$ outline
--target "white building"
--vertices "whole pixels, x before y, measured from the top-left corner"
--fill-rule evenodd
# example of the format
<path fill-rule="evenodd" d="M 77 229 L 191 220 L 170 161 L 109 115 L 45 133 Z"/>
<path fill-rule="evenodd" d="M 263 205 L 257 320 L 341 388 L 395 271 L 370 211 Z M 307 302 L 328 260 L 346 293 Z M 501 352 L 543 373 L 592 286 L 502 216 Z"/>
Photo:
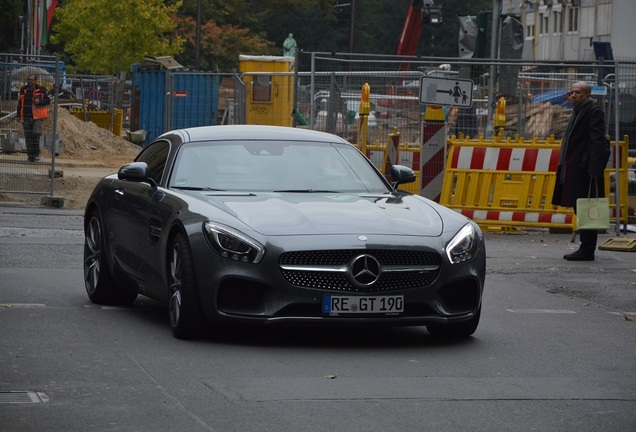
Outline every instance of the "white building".
<path fill-rule="evenodd" d="M 510 13 L 521 17 L 525 35 L 523 53 L 523 60 L 596 61 L 601 54 L 608 61 L 608 53 L 613 52 L 613 59 L 636 59 L 636 0 L 502 0 L 502 13 Z"/>

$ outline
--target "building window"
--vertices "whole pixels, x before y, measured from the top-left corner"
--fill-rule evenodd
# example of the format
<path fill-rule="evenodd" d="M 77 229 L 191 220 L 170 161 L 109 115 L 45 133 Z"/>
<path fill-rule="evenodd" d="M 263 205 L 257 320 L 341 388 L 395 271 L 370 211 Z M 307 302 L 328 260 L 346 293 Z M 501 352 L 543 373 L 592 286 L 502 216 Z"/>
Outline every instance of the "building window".
<path fill-rule="evenodd" d="M 533 25 L 527 25 L 526 28 L 526 38 L 529 39 L 533 39 L 535 34 L 535 26 Z"/>
<path fill-rule="evenodd" d="M 558 34 L 562 33 L 562 22 L 561 20 L 562 16 L 562 12 L 560 11 L 553 11 L 553 33 Z"/>
<path fill-rule="evenodd" d="M 549 33 L 549 29 L 548 24 L 549 26 L 549 15 L 546 13 L 540 13 L 539 16 L 539 34 L 547 34 Z"/>
<path fill-rule="evenodd" d="M 574 7 L 569 9 L 568 10 L 568 32 L 577 32 L 578 30 L 578 8 Z"/>

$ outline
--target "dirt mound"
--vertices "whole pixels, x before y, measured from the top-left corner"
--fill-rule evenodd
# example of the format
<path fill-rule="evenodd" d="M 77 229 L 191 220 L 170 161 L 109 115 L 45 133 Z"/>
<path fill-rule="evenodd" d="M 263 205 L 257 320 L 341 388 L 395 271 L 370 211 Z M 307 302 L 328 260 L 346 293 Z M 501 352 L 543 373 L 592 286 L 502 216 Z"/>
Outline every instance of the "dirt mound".
<path fill-rule="evenodd" d="M 57 132 L 63 142 L 63 151 L 59 156 L 59 158 L 89 161 L 93 161 L 97 164 L 109 167 L 122 165 L 133 160 L 142 148 L 100 127 L 90 121 L 84 122 L 65 109 L 60 109 L 58 113 Z"/>

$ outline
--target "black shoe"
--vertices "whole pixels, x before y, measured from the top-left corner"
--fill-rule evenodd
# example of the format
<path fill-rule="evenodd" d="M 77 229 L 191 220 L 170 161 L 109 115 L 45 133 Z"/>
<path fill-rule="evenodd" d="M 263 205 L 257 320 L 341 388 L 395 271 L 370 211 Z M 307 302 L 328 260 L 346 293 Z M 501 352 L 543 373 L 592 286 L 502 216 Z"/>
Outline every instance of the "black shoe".
<path fill-rule="evenodd" d="M 32 157 L 28 157 L 27 161 L 29 162 L 33 162 L 36 160 Z"/>
<path fill-rule="evenodd" d="M 589 252 L 586 252 L 580 249 L 572 253 L 564 255 L 563 259 L 570 261 L 594 261 L 594 254 Z"/>
<path fill-rule="evenodd" d="M 40 157 L 39 156 L 35 156 L 33 159 L 34 162 L 36 162 L 40 161 Z"/>

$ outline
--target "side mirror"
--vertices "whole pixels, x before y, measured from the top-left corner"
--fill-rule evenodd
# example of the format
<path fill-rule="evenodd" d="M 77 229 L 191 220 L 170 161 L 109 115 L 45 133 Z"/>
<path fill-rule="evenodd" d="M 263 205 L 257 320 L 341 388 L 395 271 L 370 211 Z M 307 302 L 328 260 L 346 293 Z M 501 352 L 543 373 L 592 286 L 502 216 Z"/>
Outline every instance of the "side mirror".
<path fill-rule="evenodd" d="M 124 165 L 120 168 L 118 172 L 118 179 L 127 181 L 140 182 L 145 182 L 150 183 L 152 187 L 156 187 L 157 185 L 153 179 L 149 177 L 148 169 L 148 165 L 144 162 L 135 162 Z"/>
<path fill-rule="evenodd" d="M 393 183 L 393 188 L 396 189 L 399 184 L 403 184 L 415 182 L 416 178 L 415 172 L 411 168 L 401 165 L 393 165 L 391 168 L 391 179 Z"/>

